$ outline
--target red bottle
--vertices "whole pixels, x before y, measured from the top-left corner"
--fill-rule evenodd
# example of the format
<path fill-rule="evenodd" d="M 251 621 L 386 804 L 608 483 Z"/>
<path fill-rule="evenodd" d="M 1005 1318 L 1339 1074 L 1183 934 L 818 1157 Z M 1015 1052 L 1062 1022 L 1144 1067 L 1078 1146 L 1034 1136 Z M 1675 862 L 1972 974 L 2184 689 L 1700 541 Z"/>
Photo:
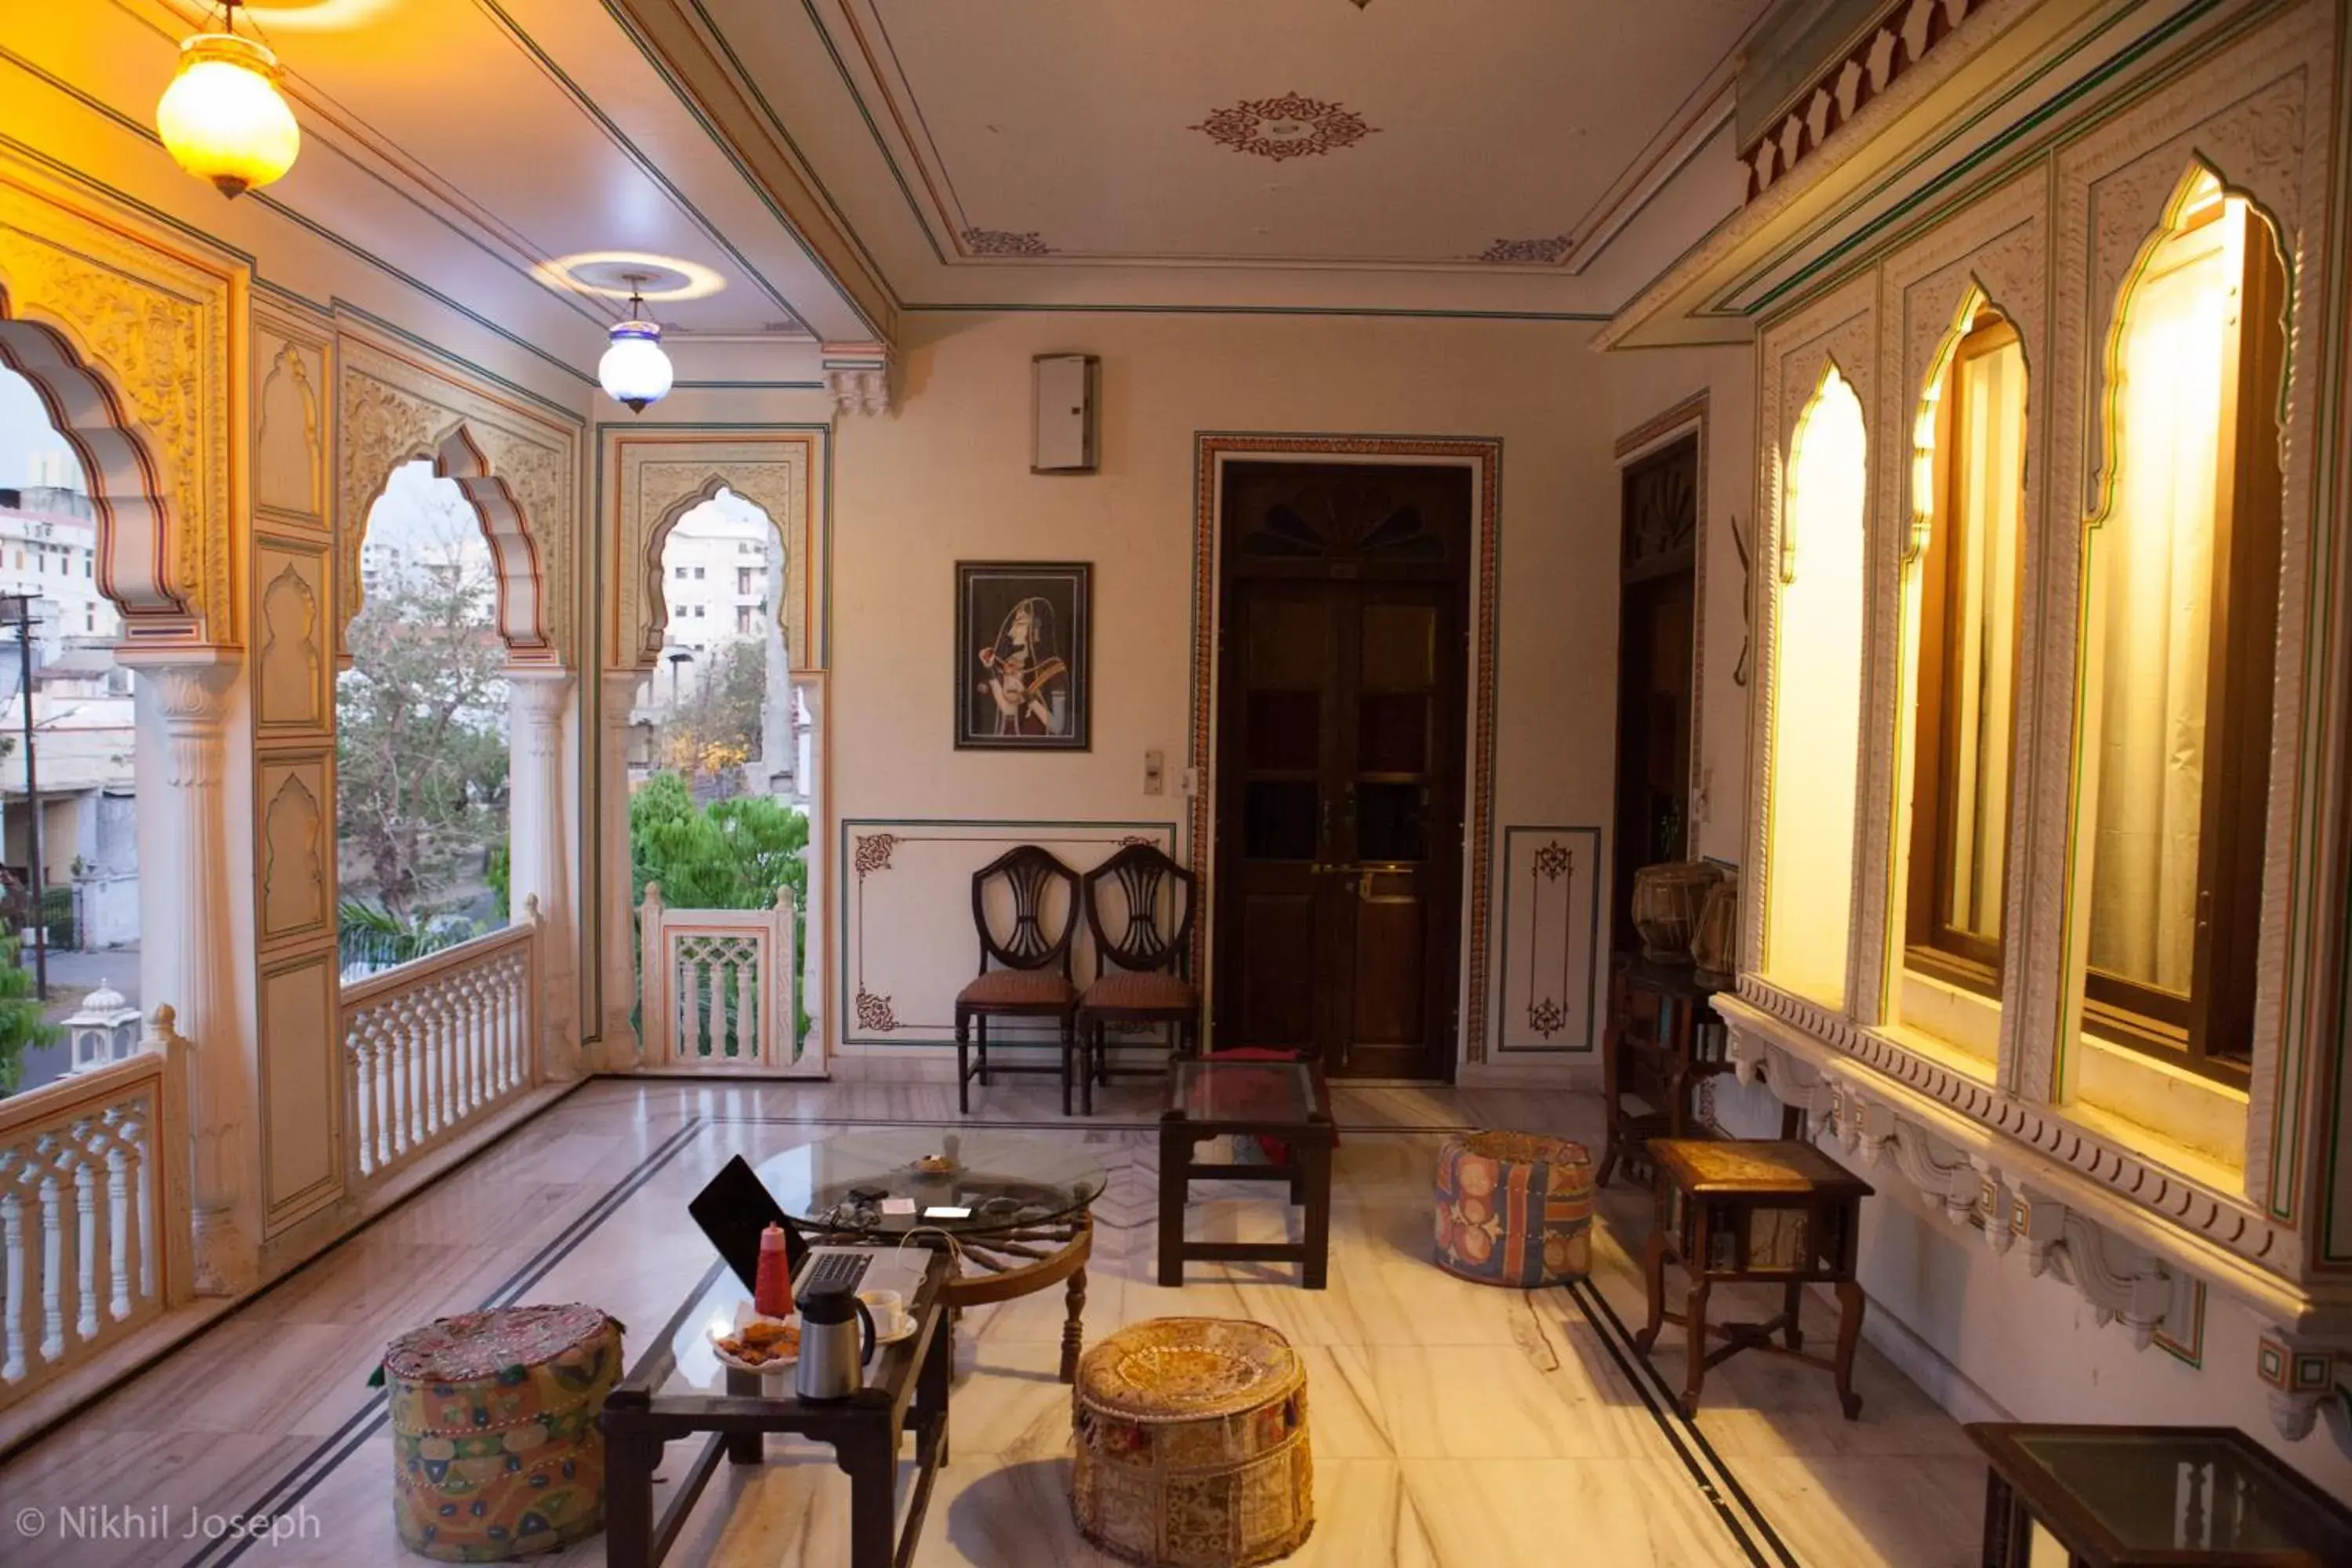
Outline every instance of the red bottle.
<path fill-rule="evenodd" d="M 771 1224 L 762 1232 L 755 1279 L 753 1306 L 761 1317 L 784 1319 L 793 1310 L 791 1273 L 785 1235 L 781 1226 Z"/>

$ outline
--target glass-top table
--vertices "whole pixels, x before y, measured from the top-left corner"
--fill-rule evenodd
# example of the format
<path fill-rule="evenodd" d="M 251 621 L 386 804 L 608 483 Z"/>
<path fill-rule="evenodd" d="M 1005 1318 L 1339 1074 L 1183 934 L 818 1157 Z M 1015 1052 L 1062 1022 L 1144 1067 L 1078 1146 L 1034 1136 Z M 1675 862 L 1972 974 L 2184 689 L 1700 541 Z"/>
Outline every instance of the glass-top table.
<path fill-rule="evenodd" d="M 846 1133 L 778 1153 L 759 1165 L 759 1175 L 794 1221 L 831 1233 L 893 1239 L 917 1231 L 945 1230 L 960 1238 L 1050 1226 L 1082 1214 L 1101 1193 L 1108 1180 L 1102 1164 L 1075 1143 L 998 1133 L 940 1131 Z"/>
<path fill-rule="evenodd" d="M 1336 1132 L 1327 1080 L 1319 1059 L 1179 1058 L 1171 1064 L 1160 1131 L 1159 1277 L 1162 1286 L 1181 1286 L 1188 1261 L 1297 1262 L 1307 1289 L 1323 1289 L 1327 1283 L 1330 1172 Z M 1287 1184 L 1290 1203 L 1304 1209 L 1298 1242 L 1191 1241 L 1184 1231 L 1193 1180 L 1270 1182 Z M 1198 1144 L 1223 1136 L 1255 1140 L 1271 1163 L 1204 1162 L 1194 1157 Z"/>
<path fill-rule="evenodd" d="M 1329 1120 L 1327 1087 L 1319 1063 L 1304 1061 L 1185 1059 L 1172 1063 L 1168 1110 L 1188 1121 L 1224 1129 L 1271 1130 Z"/>
<path fill-rule="evenodd" d="M 1003 1133 L 942 1131 L 845 1133 L 783 1152 L 761 1163 L 757 1172 L 789 1216 L 835 1241 L 941 1243 L 951 1237 L 958 1265 L 943 1287 L 948 1305 L 959 1310 L 1008 1300 L 1061 1284 L 1066 1289 L 1060 1379 L 1073 1383 L 1083 1342 L 1083 1318 L 1093 1226 L 1089 1208 L 1108 1180 L 1103 1165 L 1076 1142 Z"/>
<path fill-rule="evenodd" d="M 1988 1424 L 1967 1428 L 1990 1463 L 1989 1527 L 2009 1556 L 1989 1555 L 1986 1561 L 2038 1565 L 2054 1546 L 2089 1563 L 2352 1563 L 2352 1515 L 2236 1429 Z"/>

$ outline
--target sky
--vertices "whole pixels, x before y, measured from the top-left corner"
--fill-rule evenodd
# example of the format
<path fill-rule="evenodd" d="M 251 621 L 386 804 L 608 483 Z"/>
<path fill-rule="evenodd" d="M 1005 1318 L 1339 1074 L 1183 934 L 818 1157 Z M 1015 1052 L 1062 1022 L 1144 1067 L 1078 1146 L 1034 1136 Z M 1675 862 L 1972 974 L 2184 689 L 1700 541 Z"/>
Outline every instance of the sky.
<path fill-rule="evenodd" d="M 68 447 L 50 425 L 46 412 L 28 382 L 13 372 L 0 366 L 0 487 L 13 488 L 33 483 L 36 454 L 64 451 L 72 475 L 79 472 Z"/>

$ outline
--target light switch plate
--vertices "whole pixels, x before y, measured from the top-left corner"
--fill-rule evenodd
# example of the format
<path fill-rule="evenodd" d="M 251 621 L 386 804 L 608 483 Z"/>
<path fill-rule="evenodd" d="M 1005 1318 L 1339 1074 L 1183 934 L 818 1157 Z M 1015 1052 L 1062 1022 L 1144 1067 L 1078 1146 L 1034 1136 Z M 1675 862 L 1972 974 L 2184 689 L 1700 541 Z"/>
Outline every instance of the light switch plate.
<path fill-rule="evenodd" d="M 1146 751 L 1144 762 L 1144 793 L 1148 795 L 1162 795 L 1165 792 L 1164 752 L 1155 749 Z"/>

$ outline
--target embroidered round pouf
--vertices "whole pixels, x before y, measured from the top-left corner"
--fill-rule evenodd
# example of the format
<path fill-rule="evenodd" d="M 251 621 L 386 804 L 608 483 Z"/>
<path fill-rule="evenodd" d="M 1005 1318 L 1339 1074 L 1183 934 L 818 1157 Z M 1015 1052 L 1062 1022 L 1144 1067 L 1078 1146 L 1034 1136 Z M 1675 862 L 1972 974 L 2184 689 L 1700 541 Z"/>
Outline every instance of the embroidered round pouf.
<path fill-rule="evenodd" d="M 1306 1540 L 1313 1528 L 1311 1461 L 1303 1366 L 1282 1334 L 1254 1321 L 1167 1317 L 1115 1331 L 1086 1352 L 1074 1389 L 1075 1460 L 1072 1510 L 1086 1539 L 1123 1559 L 1158 1568 L 1246 1568 L 1287 1555 Z"/>
<path fill-rule="evenodd" d="M 1588 1150 L 1577 1142 L 1531 1133 L 1489 1131 L 1450 1139 L 1439 1153 L 1435 1179 L 1435 1249 L 1438 1265 L 1463 1279 L 1520 1289 L 1535 1288 L 1588 1273 L 1594 1184 Z"/>
<path fill-rule="evenodd" d="M 561 1549 L 603 1528 L 604 1510 L 604 1451 L 597 1415 L 622 1367 L 620 1326 L 594 1307 L 570 1305 L 513 1308 L 445 1318 L 394 1340 L 383 1363 L 394 1434 L 395 1525 L 404 1546 L 426 1557 L 453 1562 L 497 1562 Z"/>

